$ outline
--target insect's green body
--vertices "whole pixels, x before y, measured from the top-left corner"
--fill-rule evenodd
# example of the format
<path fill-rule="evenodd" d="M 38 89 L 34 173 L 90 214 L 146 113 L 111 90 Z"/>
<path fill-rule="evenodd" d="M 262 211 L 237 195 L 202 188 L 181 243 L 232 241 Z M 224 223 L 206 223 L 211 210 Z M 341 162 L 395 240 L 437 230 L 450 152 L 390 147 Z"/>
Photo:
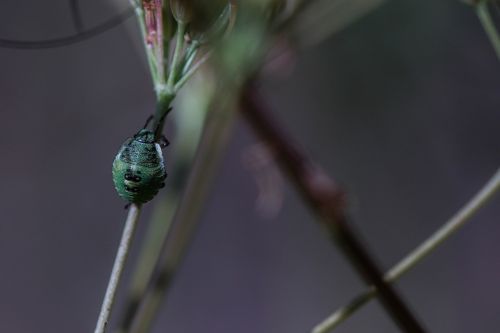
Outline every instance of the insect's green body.
<path fill-rule="evenodd" d="M 115 187 L 120 197 L 132 203 L 144 203 L 150 201 L 164 185 L 164 181 L 167 175 L 165 171 L 164 162 L 160 146 L 155 140 L 154 132 L 144 129 L 125 141 L 115 158 L 112 170 Z"/>

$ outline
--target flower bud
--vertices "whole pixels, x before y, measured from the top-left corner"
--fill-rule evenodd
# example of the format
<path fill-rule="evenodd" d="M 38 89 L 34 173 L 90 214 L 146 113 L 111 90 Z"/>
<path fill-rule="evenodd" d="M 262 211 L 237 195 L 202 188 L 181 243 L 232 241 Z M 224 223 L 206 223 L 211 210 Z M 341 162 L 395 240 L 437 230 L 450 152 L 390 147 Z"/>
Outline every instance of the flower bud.
<path fill-rule="evenodd" d="M 211 22 L 208 26 L 204 25 L 200 27 L 194 26 L 190 27 L 189 35 L 190 39 L 199 43 L 206 43 L 213 40 L 217 39 L 221 37 L 231 29 L 235 19 L 236 11 L 236 5 L 230 1 L 226 3 L 226 4 L 222 11 L 219 12 L 217 18 Z"/>
<path fill-rule="evenodd" d="M 193 6 L 192 1 L 188 0 L 170 0 L 170 8 L 173 16 L 175 20 L 179 23 L 187 24 L 188 23 L 192 20 L 193 12 Z"/>

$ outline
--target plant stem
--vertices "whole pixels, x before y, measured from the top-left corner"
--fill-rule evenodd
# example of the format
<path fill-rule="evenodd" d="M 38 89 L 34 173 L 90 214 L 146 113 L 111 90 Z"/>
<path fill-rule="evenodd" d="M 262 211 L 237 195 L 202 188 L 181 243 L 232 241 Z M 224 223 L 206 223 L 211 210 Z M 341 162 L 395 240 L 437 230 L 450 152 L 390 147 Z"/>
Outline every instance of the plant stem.
<path fill-rule="evenodd" d="M 176 130 L 176 145 L 170 160 L 170 171 L 167 181 L 168 191 L 156 202 L 146 234 L 141 244 L 141 248 L 134 268 L 130 286 L 121 313 L 118 317 L 119 328 L 114 332 L 118 333 L 131 326 L 132 314 L 136 312 L 147 289 L 157 262 L 159 261 L 161 252 L 166 239 L 171 232 L 171 227 L 178 207 L 184 193 L 196 153 L 200 144 L 200 139 L 202 135 L 208 106 L 212 97 L 215 84 L 212 80 L 205 79 L 201 76 L 194 80 L 188 90 L 180 94 L 177 106 L 176 115 L 173 119 Z M 191 96 L 196 96 L 195 100 Z"/>
<path fill-rule="evenodd" d="M 154 214 L 150 222 L 147 233 L 142 244 L 142 249 L 136 261 L 136 267 L 133 269 L 134 273 L 121 313 L 118 317 L 118 321 L 119 325 L 115 331 L 117 333 L 125 332 L 124 329 L 131 326 L 132 314 L 137 311 L 147 287 L 147 283 L 151 278 L 152 273 L 160 254 L 162 245 L 171 229 L 173 215 L 178 204 L 180 195 L 175 189 L 170 189 L 170 191 L 162 201 L 159 207 L 155 209 Z M 181 176 L 177 173 L 173 172 L 172 176 Z"/>
<path fill-rule="evenodd" d="M 180 74 L 182 76 L 188 71 L 197 55 L 198 51 L 200 47 L 200 43 L 198 41 L 194 40 L 193 40 L 189 46 L 187 48 L 185 57 L 185 61 L 183 64 L 182 69 Z"/>
<path fill-rule="evenodd" d="M 140 205 L 131 204 L 125 224 L 121 240 L 119 246 L 108 285 L 103 302 L 94 333 L 104 333 L 109 320 L 115 297 L 117 288 L 123 271 L 130 247 L 131 243 L 136 227 L 140 212 Z"/>
<path fill-rule="evenodd" d="M 197 70 L 209 59 L 213 51 L 209 51 L 185 73 L 174 86 L 174 91 L 179 91 L 182 87 Z"/>
<path fill-rule="evenodd" d="M 264 109 L 264 105 L 250 83 L 243 91 L 240 104 L 244 116 L 259 137 L 269 146 L 281 168 L 311 208 L 321 220 L 332 238 L 343 252 L 345 256 L 366 282 L 374 284 L 380 292 L 379 299 L 398 326 L 405 332 L 425 332 L 422 327 L 393 288 L 383 280 L 381 272 L 368 252 L 360 242 L 348 224 L 348 219 L 344 211 L 344 193 L 338 189 L 333 181 L 322 169 L 307 158 L 304 153 L 290 142 L 294 142 L 282 132 Z"/>
<path fill-rule="evenodd" d="M 169 75 L 167 83 L 167 90 L 173 91 L 176 78 L 181 63 L 180 59 L 184 44 L 184 37 L 186 26 L 186 24 L 182 22 L 178 22 L 177 30 L 176 35 L 176 41 L 175 48 L 173 56 Z"/>
<path fill-rule="evenodd" d="M 139 1 L 133 0 L 128 0 L 134 9 L 139 26 L 144 46 L 153 83 L 155 90 L 158 96 L 159 86 L 159 80 L 161 80 L 158 75 L 158 70 L 155 53 L 153 49 L 147 43 L 147 30 L 144 15 L 144 10 L 142 6 Z"/>
<path fill-rule="evenodd" d="M 122 323 L 120 332 L 131 333 L 143 333 L 148 332 L 155 316 L 169 288 L 198 224 L 198 218 L 222 152 L 225 148 L 235 113 L 225 107 L 221 107 L 218 102 L 216 107 L 212 106 L 208 114 L 200 144 L 188 182 L 187 186 L 176 212 L 171 233 L 168 240 L 164 245 L 162 251 L 162 259 L 158 261 L 147 291 L 139 298 L 143 301 L 128 313 L 127 323 Z"/>
<path fill-rule="evenodd" d="M 497 30 L 490 14 L 488 6 L 488 0 L 479 0 L 475 5 L 475 9 L 479 19 L 495 51 L 498 58 L 500 59 L 500 38 Z"/>
<path fill-rule="evenodd" d="M 385 274 L 385 279 L 388 283 L 392 283 L 398 279 L 435 250 L 440 245 L 447 239 L 456 232 L 468 221 L 475 215 L 475 213 L 489 201 L 500 188 L 500 169 L 495 173 L 491 178 L 473 198 L 467 203 L 439 229 L 425 241 Z M 331 331 L 377 295 L 377 291 L 373 286 L 370 289 L 357 296 L 347 305 L 341 308 L 322 322 L 312 329 L 312 333 L 326 333 Z"/>
<path fill-rule="evenodd" d="M 153 129 L 155 129 L 155 140 L 158 141 L 162 135 L 164 124 L 165 124 L 166 116 L 171 110 L 170 106 L 176 95 L 169 91 L 164 91 L 158 95 L 156 112 L 155 112 L 153 124 Z"/>

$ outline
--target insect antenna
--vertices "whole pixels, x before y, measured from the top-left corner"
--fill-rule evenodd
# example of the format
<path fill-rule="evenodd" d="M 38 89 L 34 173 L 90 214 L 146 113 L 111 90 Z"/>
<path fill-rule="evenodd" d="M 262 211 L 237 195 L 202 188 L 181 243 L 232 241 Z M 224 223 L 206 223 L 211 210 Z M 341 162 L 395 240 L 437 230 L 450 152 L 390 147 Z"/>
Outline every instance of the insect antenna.
<path fill-rule="evenodd" d="M 161 133 L 160 134 L 160 129 L 163 128 L 163 124 L 165 119 L 167 115 L 168 114 L 169 114 L 172 109 L 172 107 L 169 107 L 166 112 L 164 112 L 159 120 L 156 125 L 154 132 L 157 138 L 160 137 Z"/>

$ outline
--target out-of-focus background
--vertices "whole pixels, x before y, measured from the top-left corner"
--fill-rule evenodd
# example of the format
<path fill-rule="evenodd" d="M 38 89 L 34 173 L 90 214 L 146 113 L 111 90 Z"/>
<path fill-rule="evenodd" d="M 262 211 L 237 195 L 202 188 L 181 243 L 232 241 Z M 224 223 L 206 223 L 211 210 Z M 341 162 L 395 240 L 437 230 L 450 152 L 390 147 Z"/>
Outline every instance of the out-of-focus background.
<path fill-rule="evenodd" d="M 351 26 L 319 44 L 300 52 L 290 77 L 267 80 L 264 89 L 267 99 L 291 134 L 347 189 L 356 227 L 385 269 L 391 266 L 434 231 L 480 188 L 500 164 L 500 65 L 472 9 L 458 1 L 390 1 Z M 121 142 L 141 126 L 154 107 L 154 99 L 133 19 L 126 24 L 83 43 L 50 50 L 0 50 L 0 264 L 0 332 L 91 332 L 94 328 L 124 220 L 123 202 L 117 196 L 111 182 L 111 163 Z M 281 212 L 272 218 L 264 218 L 255 211 L 256 185 L 241 157 L 256 140 L 244 122 L 238 121 L 203 214 L 201 227 L 157 321 L 153 332 L 305 332 L 364 288 L 362 284 L 328 239 L 290 186 L 285 184 L 285 200 Z M 494 332 L 500 326 L 500 226 L 498 197 L 455 236 L 398 283 L 398 287 L 430 331 L 444 333 Z M 21 40 L 54 38 L 74 33 L 67 1 L 3 0 L 0 4 L 0 37 Z M 338 332 L 399 332 L 375 301 L 338 328 Z M 90 27 L 121 11 L 110 3 L 94 0 L 81 2 L 85 26 Z M 166 155 L 177 148 L 171 127 L 166 132 L 172 142 Z M 149 217 L 152 203 L 145 208 L 144 221 Z M 117 301 L 123 300 L 123 287 Z M 138 253 L 135 245 L 131 260 Z M 126 271 L 125 286 L 131 270 Z"/>

